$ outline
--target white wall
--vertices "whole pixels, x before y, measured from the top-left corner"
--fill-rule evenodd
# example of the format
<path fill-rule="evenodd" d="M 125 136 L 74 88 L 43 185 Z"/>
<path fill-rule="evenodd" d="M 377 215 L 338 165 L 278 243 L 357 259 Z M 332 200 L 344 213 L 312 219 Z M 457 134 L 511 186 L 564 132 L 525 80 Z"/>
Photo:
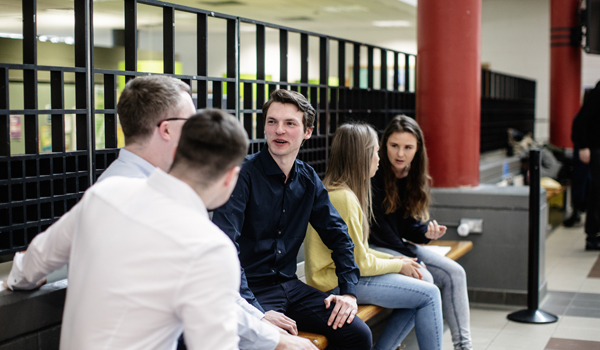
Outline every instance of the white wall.
<path fill-rule="evenodd" d="M 588 54 L 584 52 L 582 55 L 582 85 L 584 89 L 591 88 L 595 86 L 600 79 L 600 55 Z"/>
<path fill-rule="evenodd" d="M 536 80 L 536 87 L 535 136 L 538 141 L 546 141 L 549 137 L 549 104 L 550 60 L 550 0 L 482 0 L 482 55 L 481 60 L 483 64 L 489 64 L 491 70 Z"/>

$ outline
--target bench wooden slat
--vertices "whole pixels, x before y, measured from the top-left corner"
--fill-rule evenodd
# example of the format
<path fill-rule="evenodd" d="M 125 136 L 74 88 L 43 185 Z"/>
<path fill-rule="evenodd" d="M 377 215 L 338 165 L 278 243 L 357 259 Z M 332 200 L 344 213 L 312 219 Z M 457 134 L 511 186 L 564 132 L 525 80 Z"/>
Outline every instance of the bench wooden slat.
<path fill-rule="evenodd" d="M 451 249 L 446 255 L 449 259 L 456 260 L 464 255 L 468 252 L 473 248 L 473 241 L 459 241 L 439 240 L 436 241 L 431 241 L 428 245 L 451 247 Z"/>
<path fill-rule="evenodd" d="M 372 317 L 376 315 L 384 309 L 384 307 L 373 305 L 358 305 L 358 307 L 357 316 L 366 322 L 368 320 L 372 318 Z"/>
<path fill-rule="evenodd" d="M 318 334 L 311 333 L 299 331 L 298 336 L 305 338 L 311 341 L 317 348 L 321 350 L 325 349 L 328 345 L 328 341 L 326 337 L 322 335 Z"/>
<path fill-rule="evenodd" d="M 451 247 L 450 251 L 445 256 L 451 259 L 456 260 L 464 255 L 472 249 L 473 245 L 472 241 L 460 241 L 436 240 L 429 243 L 431 245 Z M 373 305 L 358 305 L 357 316 L 361 318 L 365 323 L 384 309 L 384 307 Z M 322 350 L 326 348 L 328 344 L 327 338 L 325 336 L 317 334 L 305 332 L 299 332 L 299 336 L 306 338 L 312 341 L 318 348 Z M 304 273 L 303 268 L 301 273 Z"/>

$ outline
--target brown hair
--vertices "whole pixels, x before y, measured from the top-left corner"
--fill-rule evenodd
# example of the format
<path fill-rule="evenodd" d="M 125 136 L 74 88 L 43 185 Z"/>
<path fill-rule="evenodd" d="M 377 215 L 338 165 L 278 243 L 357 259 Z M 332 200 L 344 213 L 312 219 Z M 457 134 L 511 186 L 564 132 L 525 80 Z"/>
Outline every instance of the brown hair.
<path fill-rule="evenodd" d="M 185 167 L 197 172 L 203 186 L 208 186 L 234 166 L 241 164 L 248 150 L 248 140 L 246 132 L 236 118 L 220 110 L 210 109 L 196 114 L 186 121 L 182 128 L 181 134 L 172 168 Z"/>
<path fill-rule="evenodd" d="M 285 104 L 287 103 L 295 105 L 299 111 L 303 112 L 303 124 L 305 133 L 308 128 L 313 128 L 315 119 L 315 110 L 313 107 L 303 95 L 295 91 L 282 89 L 279 89 L 272 92 L 268 101 L 264 104 L 262 109 L 265 123 L 268 110 L 272 103 L 277 102 Z"/>
<path fill-rule="evenodd" d="M 431 178 L 428 173 L 428 161 L 426 149 L 422 132 L 419 126 L 415 120 L 405 115 L 401 115 L 394 117 L 387 127 L 383 135 L 380 146 L 380 167 L 383 171 L 385 195 L 382 205 L 385 213 L 390 214 L 401 208 L 405 209 L 406 216 L 425 221 L 429 219 L 429 213 Z M 417 151 L 410 165 L 410 169 L 408 173 L 404 200 L 400 198 L 397 186 L 397 181 L 390 162 L 387 151 L 387 142 L 392 133 L 398 133 L 406 132 L 412 134 L 417 140 Z"/>
<path fill-rule="evenodd" d="M 349 189 L 354 193 L 361 207 L 363 214 L 363 241 L 367 242 L 369 234 L 369 223 L 373 218 L 373 212 L 371 206 L 370 170 L 375 148 L 378 142 L 378 137 L 376 132 L 370 125 L 362 123 L 349 123 L 341 126 L 336 130 L 332 142 L 328 167 L 323 182 L 328 190 L 343 189 Z"/>
<path fill-rule="evenodd" d="M 126 85 L 121 95 L 117 106 L 117 110 L 124 135 L 126 145 L 137 142 L 143 142 L 151 136 L 156 125 L 161 120 L 176 116 L 179 112 L 181 107 L 181 92 L 190 93 L 190 87 L 186 84 L 179 80 L 168 76 L 156 75 L 137 77 L 129 81 Z"/>

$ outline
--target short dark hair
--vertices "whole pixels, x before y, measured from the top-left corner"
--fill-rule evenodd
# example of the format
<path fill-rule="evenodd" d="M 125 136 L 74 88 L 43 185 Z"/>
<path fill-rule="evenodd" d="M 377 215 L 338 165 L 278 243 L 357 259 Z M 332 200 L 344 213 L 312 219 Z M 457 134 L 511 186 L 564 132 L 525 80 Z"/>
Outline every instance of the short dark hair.
<path fill-rule="evenodd" d="M 182 128 L 181 135 L 172 168 L 183 166 L 198 171 L 201 182 L 206 186 L 219 178 L 234 166 L 241 164 L 248 151 L 248 138 L 246 132 L 236 118 L 225 112 L 215 109 L 207 109 L 196 114 L 186 121 Z"/>
<path fill-rule="evenodd" d="M 267 102 L 263 106 L 262 110 L 266 123 L 267 112 L 272 103 L 276 102 L 294 104 L 298 109 L 298 110 L 303 112 L 303 120 L 304 132 L 309 128 L 313 128 L 315 119 L 315 110 L 313 107 L 303 95 L 295 91 L 282 89 L 279 89 L 272 92 Z"/>
<path fill-rule="evenodd" d="M 181 106 L 181 93 L 186 92 L 190 95 L 190 87 L 181 80 L 167 76 L 157 75 L 152 75 L 135 78 L 129 81 L 126 85 L 122 93 L 117 106 L 117 111 L 124 135 L 126 145 L 135 142 L 142 142 L 151 136 L 156 125 L 161 119 L 166 119 L 179 113 Z"/>

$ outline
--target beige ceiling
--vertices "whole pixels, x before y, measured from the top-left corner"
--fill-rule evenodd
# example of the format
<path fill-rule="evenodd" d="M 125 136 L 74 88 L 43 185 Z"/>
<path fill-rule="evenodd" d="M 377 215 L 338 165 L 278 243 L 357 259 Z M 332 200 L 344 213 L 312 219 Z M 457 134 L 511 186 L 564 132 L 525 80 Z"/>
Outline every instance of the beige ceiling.
<path fill-rule="evenodd" d="M 177 4 L 286 26 L 326 34 L 338 37 L 387 47 L 412 52 L 415 46 L 416 30 L 416 8 L 399 0 L 306 0 L 302 1 L 284 0 L 177 0 L 172 2 Z M 37 0 L 38 12 L 38 35 L 63 36 L 73 36 L 73 0 Z M 94 21 L 97 28 L 113 29 L 123 27 L 123 0 L 96 0 L 94 4 Z M 21 33 L 21 0 L 0 0 L 0 33 Z M 154 11 L 146 6 L 142 6 L 138 16 L 138 26 L 160 26 L 162 19 L 159 11 Z M 401 21 L 405 27 L 380 28 L 373 25 L 373 21 Z M 186 14 L 178 14 L 180 18 Z"/>

